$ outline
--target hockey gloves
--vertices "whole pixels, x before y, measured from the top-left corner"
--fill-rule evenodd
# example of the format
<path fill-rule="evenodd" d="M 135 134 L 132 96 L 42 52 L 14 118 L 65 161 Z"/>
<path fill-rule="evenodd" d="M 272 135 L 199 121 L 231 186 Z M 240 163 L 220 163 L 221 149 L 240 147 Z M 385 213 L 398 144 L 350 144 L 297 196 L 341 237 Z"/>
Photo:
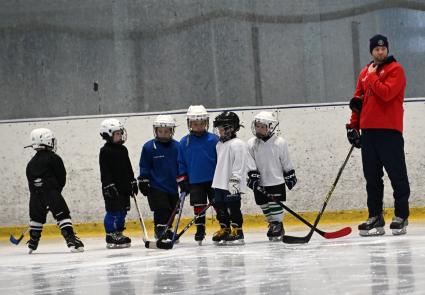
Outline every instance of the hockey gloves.
<path fill-rule="evenodd" d="M 358 129 L 354 128 L 349 124 L 346 124 L 347 136 L 347 138 L 350 144 L 355 146 L 356 148 L 360 148 L 361 146 L 361 138 L 360 133 Z"/>
<path fill-rule="evenodd" d="M 132 195 L 137 195 L 138 193 L 138 187 L 137 180 L 135 179 L 133 179 L 130 184 L 131 184 L 132 191 Z"/>
<path fill-rule="evenodd" d="M 118 198 L 119 196 L 118 190 L 117 189 L 114 183 L 112 183 L 102 188 L 102 190 L 104 198 L 109 199 Z"/>
<path fill-rule="evenodd" d="M 138 184 L 140 192 L 145 196 L 148 196 L 150 189 L 150 182 L 149 178 L 140 176 L 138 178 Z"/>
<path fill-rule="evenodd" d="M 180 192 L 183 193 L 189 194 L 190 186 L 189 184 L 187 175 L 181 175 L 176 178 L 176 180 L 180 189 Z"/>
<path fill-rule="evenodd" d="M 230 194 L 232 195 L 236 195 L 239 194 L 240 190 L 240 180 L 236 177 L 231 177 L 229 180 L 228 186 Z"/>
<path fill-rule="evenodd" d="M 284 177 L 285 183 L 289 190 L 290 190 L 296 185 L 297 181 L 296 175 L 295 174 L 295 170 L 291 170 L 287 172 L 284 172 Z"/>
<path fill-rule="evenodd" d="M 362 110 L 363 100 L 361 97 L 353 97 L 350 101 L 349 106 L 352 111 L 360 114 L 361 110 Z"/>
<path fill-rule="evenodd" d="M 250 189 L 254 191 L 258 190 L 259 187 L 261 187 L 260 184 L 260 175 L 259 171 L 255 170 L 253 171 L 249 171 L 248 174 L 248 180 L 247 185 Z"/>

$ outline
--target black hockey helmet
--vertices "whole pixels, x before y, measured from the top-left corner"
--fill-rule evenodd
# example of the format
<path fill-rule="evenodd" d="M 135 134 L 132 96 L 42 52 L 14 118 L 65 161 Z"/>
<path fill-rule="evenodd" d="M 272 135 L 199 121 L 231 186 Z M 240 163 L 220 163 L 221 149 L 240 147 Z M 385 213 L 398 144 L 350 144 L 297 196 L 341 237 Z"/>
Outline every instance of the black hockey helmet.
<path fill-rule="evenodd" d="M 225 111 L 220 114 L 216 116 L 213 122 L 213 126 L 216 130 L 217 135 L 219 135 L 222 142 L 229 140 L 235 137 L 236 137 L 236 132 L 239 131 L 240 127 L 241 127 L 239 118 L 237 114 L 233 112 L 229 111 Z M 225 132 L 223 133 L 225 134 L 220 135 L 217 129 L 219 128 L 223 128 Z"/>

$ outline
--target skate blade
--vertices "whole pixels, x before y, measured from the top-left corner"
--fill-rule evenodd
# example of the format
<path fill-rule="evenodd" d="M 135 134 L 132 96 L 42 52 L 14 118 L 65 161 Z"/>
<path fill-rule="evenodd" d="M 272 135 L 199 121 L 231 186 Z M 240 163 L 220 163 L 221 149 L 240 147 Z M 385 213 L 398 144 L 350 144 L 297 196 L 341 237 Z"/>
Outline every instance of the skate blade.
<path fill-rule="evenodd" d="M 113 244 L 107 244 L 106 247 L 108 249 L 118 249 L 127 248 L 131 247 L 131 244 L 129 243 L 125 244 L 119 244 L 121 245 Z"/>
<path fill-rule="evenodd" d="M 406 228 L 401 228 L 403 229 L 392 229 L 392 234 L 396 236 L 399 235 L 403 235 L 407 233 L 407 232 Z"/>
<path fill-rule="evenodd" d="M 214 245 L 219 246 L 224 246 L 228 243 L 227 242 L 223 240 L 224 241 L 214 241 Z"/>
<path fill-rule="evenodd" d="M 69 248 L 72 253 L 77 253 L 84 252 L 84 247 L 74 248 L 76 247 L 71 247 Z"/>
<path fill-rule="evenodd" d="M 269 241 L 274 242 L 278 242 L 282 241 L 282 236 L 278 236 L 280 237 L 269 237 Z"/>
<path fill-rule="evenodd" d="M 239 239 L 241 240 L 228 241 L 224 241 L 226 242 L 222 244 L 219 244 L 219 246 L 233 246 L 244 245 L 245 243 L 243 239 Z"/>
<path fill-rule="evenodd" d="M 29 249 L 28 254 L 32 254 L 35 250 L 31 249 Z"/>
<path fill-rule="evenodd" d="M 365 230 L 359 230 L 359 235 L 364 237 L 375 236 L 380 236 L 385 234 L 385 231 L 383 227 L 381 228 L 376 228 L 369 231 Z"/>
<path fill-rule="evenodd" d="M 202 246 L 203 245 L 203 241 L 205 240 L 199 240 L 201 241 L 197 241 L 198 245 L 198 246 Z"/>

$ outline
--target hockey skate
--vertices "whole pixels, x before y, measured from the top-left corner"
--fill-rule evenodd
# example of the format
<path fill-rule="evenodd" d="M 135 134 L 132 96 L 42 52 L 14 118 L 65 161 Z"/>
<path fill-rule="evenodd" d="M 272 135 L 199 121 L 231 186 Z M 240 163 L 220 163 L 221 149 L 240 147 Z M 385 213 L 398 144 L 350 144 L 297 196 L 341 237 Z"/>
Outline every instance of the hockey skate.
<path fill-rule="evenodd" d="M 30 240 L 27 242 L 29 250 L 29 254 L 32 254 L 38 247 L 39 241 L 41 236 L 41 232 L 40 231 L 30 230 Z"/>
<path fill-rule="evenodd" d="M 226 245 L 244 245 L 244 235 L 242 229 L 243 228 L 232 227 L 231 232 L 226 238 Z"/>
<path fill-rule="evenodd" d="M 274 221 L 270 223 L 269 224 L 269 229 L 267 233 L 267 237 L 269 238 L 269 241 L 281 241 L 283 236 L 285 232 L 283 227 L 283 223 L 278 221 Z"/>
<path fill-rule="evenodd" d="M 395 235 L 403 235 L 407 233 L 406 226 L 407 228 L 408 222 L 407 218 L 405 219 L 398 217 L 393 217 L 392 221 L 390 225 L 390 229 L 392 230 L 392 234 Z"/>
<path fill-rule="evenodd" d="M 106 243 L 108 244 L 105 246 L 109 249 L 126 248 L 131 247 L 131 240 L 130 238 L 123 235 L 122 232 L 120 232 L 116 231 L 118 232 L 108 233 L 106 236 Z"/>
<path fill-rule="evenodd" d="M 213 241 L 215 245 L 225 245 L 227 241 L 227 239 L 231 232 L 230 228 L 221 228 L 220 230 L 213 234 L 212 241 Z"/>
<path fill-rule="evenodd" d="M 166 235 L 166 239 L 171 240 L 169 241 L 173 241 L 174 236 L 174 232 L 170 230 L 167 230 Z M 176 241 L 175 239 L 174 243 L 177 244 L 180 242 L 178 236 L 177 238 L 177 233 L 176 236 Z"/>
<path fill-rule="evenodd" d="M 378 236 L 386 234 L 384 229 L 385 223 L 384 219 L 382 215 L 377 215 L 379 216 L 370 217 L 367 221 L 363 223 L 358 226 L 359 234 L 361 236 L 365 236 L 363 237 L 370 236 Z"/>
<path fill-rule="evenodd" d="M 72 227 L 64 227 L 61 231 L 62 234 L 66 241 L 67 245 L 71 252 L 83 252 L 84 250 L 84 245 L 82 242 L 75 234 Z"/>
<path fill-rule="evenodd" d="M 203 241 L 205 238 L 205 225 L 203 224 L 197 224 L 197 230 L 194 237 L 195 240 L 198 244 L 200 246 L 202 245 Z"/>

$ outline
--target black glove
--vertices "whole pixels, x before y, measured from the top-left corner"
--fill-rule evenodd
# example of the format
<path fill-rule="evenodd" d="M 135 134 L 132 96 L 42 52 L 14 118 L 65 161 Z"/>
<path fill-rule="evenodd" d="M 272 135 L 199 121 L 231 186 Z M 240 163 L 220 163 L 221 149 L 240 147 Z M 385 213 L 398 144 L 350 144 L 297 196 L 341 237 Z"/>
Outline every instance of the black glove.
<path fill-rule="evenodd" d="M 360 113 L 362 109 L 363 101 L 364 100 L 360 97 L 353 97 L 350 101 L 349 106 L 352 111 L 356 113 Z"/>
<path fill-rule="evenodd" d="M 295 174 L 295 170 L 291 170 L 287 172 L 284 172 L 284 177 L 285 183 L 289 190 L 290 190 L 296 185 L 297 181 L 296 175 Z"/>
<path fill-rule="evenodd" d="M 181 175 L 176 178 L 176 180 L 180 189 L 180 192 L 183 193 L 189 194 L 190 189 L 190 185 L 189 184 L 187 175 Z"/>
<path fill-rule="evenodd" d="M 133 179 L 130 184 L 131 184 L 132 192 L 132 194 L 133 196 L 138 194 L 138 184 L 136 179 Z"/>
<path fill-rule="evenodd" d="M 355 146 L 356 148 L 360 148 L 361 146 L 361 138 L 359 130 L 355 128 L 352 128 L 352 126 L 348 124 L 346 126 L 347 134 L 347 138 L 350 144 Z"/>
<path fill-rule="evenodd" d="M 138 179 L 138 186 L 140 191 L 144 196 L 148 196 L 148 195 L 150 191 L 150 182 L 149 178 L 141 176 L 139 176 Z"/>
<path fill-rule="evenodd" d="M 114 183 L 110 183 L 112 184 L 106 185 L 106 186 L 102 188 L 103 196 L 110 199 L 117 198 L 119 197 L 119 194 L 117 189 Z"/>
<path fill-rule="evenodd" d="M 248 172 L 248 180 L 247 185 L 251 190 L 256 191 L 260 186 L 260 175 L 259 171 L 255 170 Z"/>

